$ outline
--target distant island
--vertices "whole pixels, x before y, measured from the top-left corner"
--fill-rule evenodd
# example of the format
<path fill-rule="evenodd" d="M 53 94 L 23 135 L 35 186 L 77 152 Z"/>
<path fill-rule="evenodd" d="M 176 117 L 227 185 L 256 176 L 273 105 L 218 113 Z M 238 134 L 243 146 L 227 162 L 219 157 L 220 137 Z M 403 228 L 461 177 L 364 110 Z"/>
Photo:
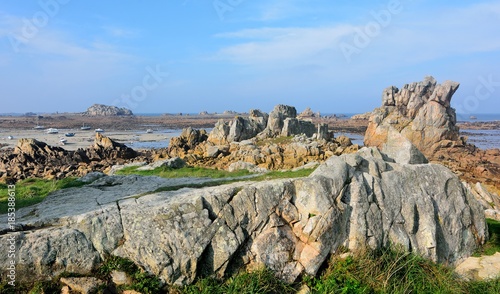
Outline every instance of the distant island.
<path fill-rule="evenodd" d="M 114 106 L 109 106 L 101 104 L 95 104 L 91 106 L 90 106 L 84 114 L 86 115 L 95 116 L 131 116 L 133 115 L 132 111 L 126 108 L 121 108 Z"/>

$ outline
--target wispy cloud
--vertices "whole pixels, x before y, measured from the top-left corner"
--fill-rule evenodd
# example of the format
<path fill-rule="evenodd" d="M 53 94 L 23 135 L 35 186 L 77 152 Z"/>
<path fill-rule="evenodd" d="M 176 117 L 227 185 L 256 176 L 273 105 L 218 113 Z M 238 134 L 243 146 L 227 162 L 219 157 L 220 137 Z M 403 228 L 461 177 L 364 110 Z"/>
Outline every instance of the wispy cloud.
<path fill-rule="evenodd" d="M 395 66 L 402 61 L 420 62 L 455 55 L 496 50 L 500 50 L 500 40 L 497 36 L 497 31 L 500 26 L 500 3 L 485 3 L 451 10 L 430 12 L 426 15 L 413 11 L 408 6 L 400 15 L 394 16 L 391 22 L 388 26 L 381 29 L 380 34 L 370 40 L 370 45 L 362 49 L 360 61 L 372 63 L 373 70 L 380 65 L 382 59 L 387 66 Z M 310 27 L 284 27 L 274 28 L 268 27 L 242 30 L 217 34 L 215 37 L 233 40 L 233 44 L 222 48 L 216 53 L 217 58 L 240 64 L 269 67 L 275 65 L 289 64 L 296 65 L 316 63 L 321 62 L 318 56 L 324 57 L 326 51 L 328 59 L 322 61 L 336 66 L 351 67 L 343 58 L 339 45 L 343 42 L 350 42 L 359 32 L 364 30 L 367 23 L 357 24 L 335 24 L 330 26 Z M 370 68 L 370 64 L 366 64 L 366 68 Z M 366 16 L 370 16 L 369 10 Z"/>
<path fill-rule="evenodd" d="M 105 32 L 109 35 L 113 37 L 122 38 L 134 38 L 140 35 L 138 30 L 130 29 L 123 28 L 115 26 L 104 26 L 103 28 Z"/>
<path fill-rule="evenodd" d="M 306 58 L 312 58 L 323 52 L 336 49 L 341 38 L 353 32 L 353 27 L 349 25 L 341 25 L 339 26 L 312 28 L 272 28 L 250 29 L 230 33 L 218 34 L 217 37 L 222 38 L 247 39 L 252 40 L 223 48 L 217 53 L 218 58 L 231 60 L 231 61 L 244 64 L 266 64 L 269 62 L 296 61 Z"/>

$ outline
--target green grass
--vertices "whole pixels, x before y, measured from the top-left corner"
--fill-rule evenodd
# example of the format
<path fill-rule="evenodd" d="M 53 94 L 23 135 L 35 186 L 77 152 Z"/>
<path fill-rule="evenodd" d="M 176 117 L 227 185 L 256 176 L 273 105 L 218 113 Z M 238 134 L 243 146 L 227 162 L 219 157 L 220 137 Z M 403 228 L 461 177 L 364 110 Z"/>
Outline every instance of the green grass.
<path fill-rule="evenodd" d="M 295 293 L 296 291 L 292 285 L 289 285 L 276 278 L 273 272 L 267 269 L 261 269 L 253 272 L 242 272 L 224 281 L 221 281 L 214 278 L 204 278 L 197 281 L 192 285 L 182 287 L 176 287 L 170 290 L 170 293 L 177 294 L 244 294 L 273 293 L 280 294 Z"/>
<path fill-rule="evenodd" d="M 59 180 L 50 180 L 29 178 L 18 182 L 15 184 L 16 204 L 15 208 L 17 209 L 35 204 L 41 202 L 48 194 L 57 190 L 73 187 L 80 187 L 86 184 L 77 180 L 77 178 L 67 178 Z M 5 184 L 0 184 L 0 213 L 6 213 L 8 206 L 8 186 Z"/>
<path fill-rule="evenodd" d="M 187 167 L 176 169 L 171 168 L 167 167 L 160 167 L 153 170 L 149 170 L 143 171 L 137 170 L 138 167 L 128 167 L 118 171 L 116 174 L 121 175 L 128 175 L 133 174 L 145 176 L 158 176 L 166 178 L 194 177 L 206 177 L 218 179 L 221 178 L 246 176 L 251 174 L 249 171 L 245 170 L 230 172 L 222 170 L 205 168 L 199 167 Z"/>
<path fill-rule="evenodd" d="M 225 280 L 218 280 L 210 277 L 197 280 L 193 285 L 173 289 L 170 293 L 182 294 L 213 293 L 296 293 L 303 285 L 307 285 L 312 293 L 450 293 L 456 294 L 465 293 L 478 293 L 482 294 L 495 293 L 500 293 L 500 279 L 489 281 L 465 281 L 459 278 L 451 268 L 424 259 L 414 254 L 397 249 L 385 249 L 376 251 L 367 252 L 354 257 L 341 258 L 336 255 L 331 257 L 326 266 L 317 277 L 304 276 L 296 283 L 292 285 L 284 284 L 275 278 L 271 271 L 265 270 L 252 273 L 242 273 Z"/>
<path fill-rule="evenodd" d="M 272 271 L 265 269 L 249 272 L 242 271 L 235 275 L 222 280 L 211 277 L 199 278 L 191 285 L 181 287 L 175 286 L 161 288 L 159 279 L 140 270 L 132 261 L 118 257 L 110 257 L 94 272 L 94 276 L 110 283 L 110 273 L 114 270 L 124 271 L 132 280 L 131 284 L 117 287 L 119 292 L 128 289 L 132 289 L 142 293 L 203 294 L 221 293 L 234 294 L 267 293 L 295 293 L 305 285 L 314 293 L 441 293 L 460 294 L 477 293 L 481 294 L 500 293 L 500 278 L 488 281 L 466 281 L 459 278 L 451 268 L 433 262 L 411 253 L 398 249 L 384 249 L 342 258 L 338 255 L 333 255 L 323 267 L 317 276 L 303 275 L 295 284 L 288 284 L 276 278 Z M 51 293 L 48 289 L 53 290 L 58 284 L 60 276 L 55 278 L 50 282 L 36 282 L 34 288 L 47 290 L 43 293 Z M 19 285 L 17 289 L 25 289 L 17 292 L 5 285 L 0 285 L 0 293 L 29 293 L 33 286 Z M 72 276 L 70 273 L 64 276 Z"/>
<path fill-rule="evenodd" d="M 122 285 L 118 287 L 118 291 L 129 290 L 134 290 L 144 294 L 162 293 L 160 280 L 156 277 L 146 273 L 131 261 L 127 259 L 115 256 L 110 256 L 105 260 L 95 272 L 96 276 L 102 280 L 109 282 L 111 281 L 111 272 L 114 270 L 125 272 L 131 279 L 131 285 Z"/>
<path fill-rule="evenodd" d="M 483 247 L 478 250 L 478 251 L 473 255 L 477 257 L 483 255 L 492 255 L 496 253 L 496 252 L 500 252 L 500 222 L 497 221 L 492 219 L 486 219 L 488 225 L 488 229 L 490 238 Z"/>

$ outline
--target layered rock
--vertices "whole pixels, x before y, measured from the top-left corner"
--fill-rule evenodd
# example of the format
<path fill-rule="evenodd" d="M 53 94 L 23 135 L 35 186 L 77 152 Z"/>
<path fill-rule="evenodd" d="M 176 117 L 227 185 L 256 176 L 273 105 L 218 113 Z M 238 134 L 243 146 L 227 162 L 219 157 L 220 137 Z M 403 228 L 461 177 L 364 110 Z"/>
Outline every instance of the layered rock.
<path fill-rule="evenodd" d="M 133 115 L 132 111 L 126 108 L 121 108 L 114 106 L 109 106 L 101 104 L 95 104 L 90 107 L 87 110 L 84 114 L 94 116 L 129 116 Z"/>
<path fill-rule="evenodd" d="M 444 140 L 456 141 L 459 137 L 459 130 L 456 124 L 456 117 L 455 110 L 449 106 L 452 96 L 459 87 L 459 83 L 447 81 L 439 85 L 433 77 L 426 77 L 424 81 L 407 84 L 401 89 L 393 86 L 386 88 L 382 95 L 382 107 L 373 111 L 365 136 L 365 145 L 381 147 L 386 142 L 390 130 L 395 129 L 405 137 L 421 151 L 427 155 L 432 155 L 438 147 L 437 143 Z"/>
<path fill-rule="evenodd" d="M 389 159 L 376 149 L 365 148 L 357 153 L 330 158 L 307 178 L 277 180 L 253 183 L 245 182 L 203 189 L 186 189 L 170 192 L 152 192 L 162 187 L 178 185 L 180 180 L 132 176 L 123 177 L 111 176 L 101 178 L 84 188 L 59 191 L 49 196 L 40 204 L 18 210 L 16 227 L 22 231 L 8 233 L 6 224 L 0 224 L 0 242 L 7 243 L 7 238 L 15 236 L 18 250 L 16 261 L 19 279 L 40 279 L 53 276 L 63 271 L 89 273 L 105 255 L 111 254 L 129 258 L 148 272 L 157 275 L 168 284 L 189 284 L 201 273 L 224 276 L 242 267 L 266 266 L 276 272 L 278 276 L 290 282 L 295 280 L 301 273 L 315 274 L 330 254 L 342 247 L 354 252 L 380 248 L 395 244 L 435 261 L 454 264 L 471 255 L 488 237 L 483 211 L 470 192 L 451 171 L 441 165 L 429 164 L 400 164 Z M 7 250 L 0 252 L 0 269 L 7 269 Z"/>

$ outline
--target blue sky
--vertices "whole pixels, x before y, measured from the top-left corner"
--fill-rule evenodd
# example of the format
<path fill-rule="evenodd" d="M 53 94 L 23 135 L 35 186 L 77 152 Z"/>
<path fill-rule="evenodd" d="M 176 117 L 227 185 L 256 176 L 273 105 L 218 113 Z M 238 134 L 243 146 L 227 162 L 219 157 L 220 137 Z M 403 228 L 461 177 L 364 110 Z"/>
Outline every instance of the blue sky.
<path fill-rule="evenodd" d="M 406 83 L 422 80 L 426 75 L 433 75 L 438 81 L 453 80 L 462 83 L 451 104 L 462 113 L 500 113 L 500 1 L 445 1 L 409 0 L 372 1 L 240 0 L 204 0 L 150 1 L 145 4 L 138 1 L 105 1 L 43 0 L 38 1 L 3 1 L 0 5 L 0 112 L 81 112 L 95 102 L 126 107 L 137 113 L 220 112 L 226 110 L 247 111 L 254 107 L 268 112 L 278 103 L 293 105 L 300 111 L 307 107 L 327 113 L 362 113 L 380 106 L 382 89 L 391 85 L 401 87 Z"/>

